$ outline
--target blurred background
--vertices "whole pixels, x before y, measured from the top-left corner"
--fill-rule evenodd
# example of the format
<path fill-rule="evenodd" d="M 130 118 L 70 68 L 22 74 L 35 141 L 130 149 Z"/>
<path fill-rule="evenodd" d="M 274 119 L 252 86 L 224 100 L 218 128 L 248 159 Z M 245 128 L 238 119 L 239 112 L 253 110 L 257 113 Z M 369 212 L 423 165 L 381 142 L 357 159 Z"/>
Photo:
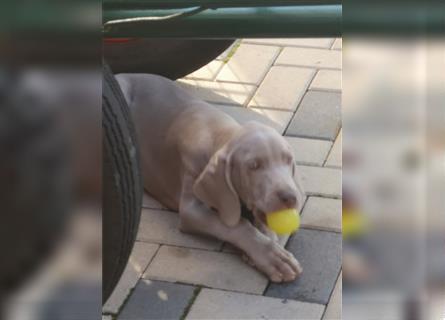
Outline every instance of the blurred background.
<path fill-rule="evenodd" d="M 442 71 L 445 67 L 444 15 L 443 4 L 403 2 L 344 2 L 343 11 L 343 187 L 343 319 L 444 319 L 445 312 L 445 201 L 442 196 L 445 185 L 445 75 Z"/>
<path fill-rule="evenodd" d="M 0 220 L 0 292 L 2 319 L 99 319 L 101 315 L 101 236 L 101 145 L 101 53 L 100 48 L 101 4 L 93 1 L 3 1 L 0 5 Z"/>

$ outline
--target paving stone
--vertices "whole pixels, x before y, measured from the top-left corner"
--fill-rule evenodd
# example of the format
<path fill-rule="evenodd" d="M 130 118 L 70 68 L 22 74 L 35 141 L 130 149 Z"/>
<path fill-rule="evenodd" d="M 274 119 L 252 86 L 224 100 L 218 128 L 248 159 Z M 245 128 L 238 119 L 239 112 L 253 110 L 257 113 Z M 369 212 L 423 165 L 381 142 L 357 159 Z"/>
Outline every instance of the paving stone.
<path fill-rule="evenodd" d="M 294 299 L 307 302 L 327 304 L 331 293 L 333 289 L 341 268 L 342 246 L 342 237 L 340 233 L 329 232 L 316 230 L 300 229 L 297 233 L 292 236 L 287 245 L 287 249 L 294 254 L 303 268 L 303 272 L 298 279 L 290 283 L 282 284 L 271 284 L 266 292 L 266 296 L 288 299 Z"/>
<path fill-rule="evenodd" d="M 293 137 L 285 137 L 285 138 L 293 149 L 294 156 L 296 163 L 301 164 L 306 164 L 322 166 L 327 156 L 332 144 L 331 142 L 323 140 L 309 139 Z"/>
<path fill-rule="evenodd" d="M 222 242 L 214 239 L 198 235 L 187 234 L 180 231 L 178 227 L 179 223 L 179 217 L 177 213 L 169 211 L 148 209 L 142 209 L 139 231 L 137 237 L 138 240 L 143 241 L 161 244 L 166 244 L 194 248 L 198 248 L 212 250 L 218 250 L 222 247 Z"/>
<path fill-rule="evenodd" d="M 287 46 L 306 47 L 325 48 L 329 49 L 335 40 L 331 38 L 295 38 L 291 39 L 287 38 L 279 38 L 275 39 L 243 39 L 243 43 L 262 44 L 281 46 Z"/>
<path fill-rule="evenodd" d="M 256 87 L 252 85 L 245 84 L 221 82 L 186 79 L 180 79 L 177 83 L 185 89 L 195 95 L 196 97 L 209 102 L 236 105 L 245 105 L 250 99 L 253 94 Z"/>
<path fill-rule="evenodd" d="M 267 278 L 251 267 L 244 263 L 240 257 L 233 254 L 166 246 L 162 246 L 144 274 L 145 278 L 195 284 L 220 289 L 250 293 L 261 294 L 266 287 L 268 282 Z"/>
<path fill-rule="evenodd" d="M 318 197 L 309 197 L 306 203 L 302 212 L 301 223 L 302 226 L 330 231 L 341 232 L 342 224 L 342 201 L 339 199 L 334 199 Z"/>
<path fill-rule="evenodd" d="M 342 60 L 341 55 L 341 51 L 325 49 L 301 48 L 294 48 L 286 47 L 280 54 L 278 58 L 275 63 L 277 65 L 282 65 L 303 66 L 317 68 L 331 68 L 340 69 Z"/>
<path fill-rule="evenodd" d="M 160 245 L 137 242 L 135 242 L 129 261 L 122 275 L 122 276 L 113 292 L 103 307 L 103 312 L 117 314 L 117 313 L 130 292 L 135 286 L 158 249 Z"/>
<path fill-rule="evenodd" d="M 342 275 L 341 272 L 338 278 L 334 289 L 332 293 L 324 314 L 323 317 L 324 320 L 341 320 L 342 318 Z"/>
<path fill-rule="evenodd" d="M 335 140 L 341 126 L 341 94 L 329 92 L 309 91 L 304 97 L 289 127 L 286 132 L 286 135 L 307 137 L 332 140 Z"/>
<path fill-rule="evenodd" d="M 135 289 L 119 316 L 117 320 L 132 320 L 155 319 L 180 319 L 194 295 L 195 288 L 193 286 L 156 281 L 146 280 L 140 280 Z"/>
<path fill-rule="evenodd" d="M 152 209 L 165 210 L 169 210 L 165 207 L 159 202 L 147 193 L 145 191 L 143 195 L 142 207 L 145 208 Z"/>
<path fill-rule="evenodd" d="M 342 48 L 342 40 L 341 38 L 337 38 L 333 44 L 332 47 L 333 50 L 341 50 Z"/>
<path fill-rule="evenodd" d="M 204 80 L 209 80 L 211 81 L 215 79 L 218 73 L 223 66 L 224 62 L 216 60 L 211 61 L 211 62 L 190 74 L 186 76 L 186 78 Z"/>
<path fill-rule="evenodd" d="M 340 198 L 342 192 L 341 175 L 342 173 L 340 169 L 327 168 L 321 167 L 301 166 L 297 166 L 297 172 L 301 178 L 302 185 L 307 196 L 320 196 Z"/>
<path fill-rule="evenodd" d="M 342 76 L 341 71 L 333 70 L 319 70 L 311 84 L 310 89 L 317 90 L 322 90 L 339 92 L 342 88 Z"/>
<path fill-rule="evenodd" d="M 336 139 L 327 159 L 325 166 L 330 167 L 342 167 L 342 132 L 340 129 L 340 132 Z"/>
<path fill-rule="evenodd" d="M 234 54 L 221 70 L 216 79 L 218 81 L 227 81 L 241 83 L 259 84 L 264 77 L 270 67 L 273 63 L 280 50 L 278 47 L 246 44 L 242 43 L 238 48 Z"/>
<path fill-rule="evenodd" d="M 216 106 L 221 110 L 228 114 L 241 124 L 254 120 L 260 122 L 269 126 L 277 130 L 281 134 L 283 134 L 290 121 L 292 117 L 292 112 L 282 111 L 266 109 L 252 108 L 248 108 L 228 106 Z"/>
<path fill-rule="evenodd" d="M 248 107 L 262 107 L 295 111 L 295 110 L 309 85 L 316 71 L 310 69 L 280 66 L 275 66 L 270 69 L 263 81 L 250 102 Z"/>
<path fill-rule="evenodd" d="M 296 301 L 279 299 L 253 295 L 209 289 L 203 289 L 198 296 L 185 319 L 320 319 L 323 313 L 324 305 Z"/>

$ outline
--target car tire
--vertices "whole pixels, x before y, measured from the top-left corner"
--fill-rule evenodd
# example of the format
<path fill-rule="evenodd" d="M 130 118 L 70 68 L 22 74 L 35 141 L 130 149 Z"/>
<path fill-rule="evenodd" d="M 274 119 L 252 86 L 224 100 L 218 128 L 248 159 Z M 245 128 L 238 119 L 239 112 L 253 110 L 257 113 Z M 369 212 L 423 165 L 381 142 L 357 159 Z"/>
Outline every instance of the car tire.
<path fill-rule="evenodd" d="M 109 67 L 105 65 L 103 72 L 103 116 L 102 120 L 103 126 L 103 250 L 103 304 L 108 299 L 118 282 L 128 261 L 137 233 L 141 210 L 143 187 L 140 170 L 138 144 L 129 109 L 118 84 Z"/>

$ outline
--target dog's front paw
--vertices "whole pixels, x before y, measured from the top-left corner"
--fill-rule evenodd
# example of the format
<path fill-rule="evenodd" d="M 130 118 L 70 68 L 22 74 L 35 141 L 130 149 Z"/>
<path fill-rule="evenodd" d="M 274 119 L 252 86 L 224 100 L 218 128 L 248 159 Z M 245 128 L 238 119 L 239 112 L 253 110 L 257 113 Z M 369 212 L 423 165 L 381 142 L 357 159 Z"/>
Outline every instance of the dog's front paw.
<path fill-rule="evenodd" d="M 256 253 L 252 253 L 249 257 L 253 265 L 255 265 L 258 269 L 266 274 L 272 282 L 286 282 L 295 280 L 303 271 L 302 267 L 292 254 L 283 248 L 275 241 L 268 241 L 267 243 L 263 244 Z"/>

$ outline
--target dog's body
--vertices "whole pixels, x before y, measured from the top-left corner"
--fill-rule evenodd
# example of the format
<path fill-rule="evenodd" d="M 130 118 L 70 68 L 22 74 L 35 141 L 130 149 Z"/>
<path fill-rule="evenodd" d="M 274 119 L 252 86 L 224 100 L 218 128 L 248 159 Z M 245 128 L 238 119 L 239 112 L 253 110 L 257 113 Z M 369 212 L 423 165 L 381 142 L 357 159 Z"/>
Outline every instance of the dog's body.
<path fill-rule="evenodd" d="M 295 169 L 291 149 L 280 135 L 272 129 L 257 123 L 250 123 L 242 126 L 230 117 L 216 108 L 192 96 L 171 81 L 155 75 L 120 74 L 117 78 L 132 113 L 139 141 L 145 189 L 165 206 L 180 213 L 180 230 L 209 235 L 237 246 L 247 254 L 250 263 L 268 275 L 271 280 L 277 282 L 294 280 L 302 270 L 293 256 L 278 244 L 276 235 L 265 226 L 265 213 L 285 208 L 301 207 L 304 197 L 300 186 L 293 179 Z M 254 213 L 256 228 L 241 216 L 241 200 Z"/>
<path fill-rule="evenodd" d="M 219 140 L 222 145 L 229 137 L 230 133 L 240 127 L 233 119 L 205 103 L 195 99 L 183 90 L 174 86 L 172 81 L 153 75 L 118 75 L 117 78 L 131 110 L 140 142 L 140 148 L 144 180 L 144 186 L 149 193 L 166 206 L 177 211 L 179 207 L 182 179 L 186 171 L 196 177 L 201 173 L 218 146 L 213 145 L 215 140 Z M 206 107 L 205 119 L 199 111 Z M 196 141 L 197 137 L 201 141 Z"/>

